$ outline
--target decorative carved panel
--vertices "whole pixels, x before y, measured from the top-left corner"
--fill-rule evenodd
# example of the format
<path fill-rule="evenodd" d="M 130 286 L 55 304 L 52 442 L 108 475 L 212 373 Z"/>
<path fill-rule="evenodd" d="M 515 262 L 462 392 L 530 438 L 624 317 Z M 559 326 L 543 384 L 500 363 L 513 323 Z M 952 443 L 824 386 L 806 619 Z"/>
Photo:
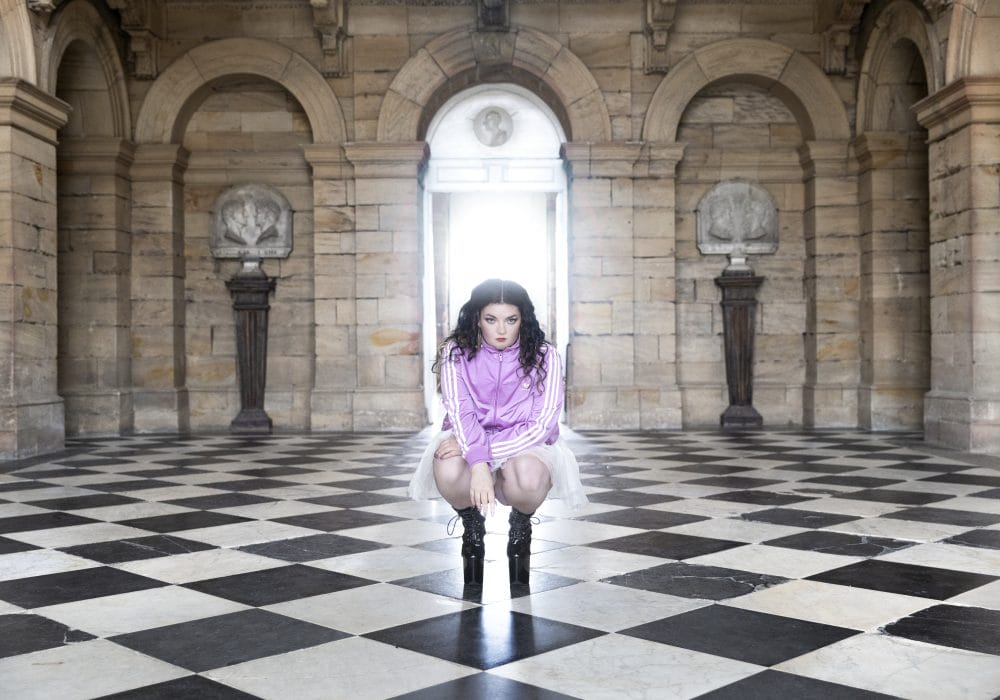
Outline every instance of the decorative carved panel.
<path fill-rule="evenodd" d="M 283 258 L 288 256 L 292 249 L 292 219 L 290 206 L 286 198 L 274 188 L 260 184 L 249 184 L 230 188 L 221 194 L 212 208 L 213 224 L 210 239 L 211 254 L 217 258 Z"/>
<path fill-rule="evenodd" d="M 677 4 L 676 0 L 645 0 L 645 36 L 646 40 L 645 63 L 645 72 L 650 73 L 664 73 L 668 71 L 669 65 L 667 54 L 667 46 Z"/>
<path fill-rule="evenodd" d="M 510 5 L 509 0 L 476 0 L 477 20 L 477 30 L 482 31 L 492 31 L 505 32 L 510 30 Z"/>
<path fill-rule="evenodd" d="M 742 180 L 729 180 L 717 184 L 702 197 L 698 204 L 696 224 L 698 249 L 703 254 L 729 254 L 735 258 L 751 254 L 773 254 L 778 248 L 778 211 L 773 198 L 767 190 L 754 183 Z"/>
<path fill-rule="evenodd" d="M 346 26 L 346 0 L 310 0 L 315 28 L 319 36 L 323 55 L 323 64 L 320 68 L 323 75 L 329 77 L 339 77 L 345 75 L 349 72 Z"/>
<path fill-rule="evenodd" d="M 108 0 L 108 4 L 111 8 L 119 11 L 123 29 L 129 36 L 129 61 L 134 77 L 142 79 L 155 79 L 159 72 L 159 42 L 165 38 L 165 26 L 166 28 L 163 0 Z"/>

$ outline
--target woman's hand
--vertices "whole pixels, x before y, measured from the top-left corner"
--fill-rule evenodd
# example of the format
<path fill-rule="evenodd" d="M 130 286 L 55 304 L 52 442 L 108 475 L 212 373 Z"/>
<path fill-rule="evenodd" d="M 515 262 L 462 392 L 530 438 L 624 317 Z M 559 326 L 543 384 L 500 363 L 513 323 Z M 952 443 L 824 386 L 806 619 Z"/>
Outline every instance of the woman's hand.
<path fill-rule="evenodd" d="M 495 498 L 493 477 L 487 463 L 483 462 L 471 466 L 470 493 L 472 505 L 485 515 L 493 515 L 496 503 Z"/>
<path fill-rule="evenodd" d="M 434 453 L 434 458 L 438 460 L 443 460 L 463 456 L 457 441 L 454 437 L 450 437 L 440 442 Z"/>

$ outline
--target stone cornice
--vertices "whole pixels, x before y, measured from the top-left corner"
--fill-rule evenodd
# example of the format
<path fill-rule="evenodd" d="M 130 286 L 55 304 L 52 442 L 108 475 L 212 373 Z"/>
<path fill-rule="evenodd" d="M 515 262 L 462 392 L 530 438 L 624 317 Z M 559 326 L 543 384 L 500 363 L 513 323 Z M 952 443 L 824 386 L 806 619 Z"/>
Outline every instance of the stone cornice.
<path fill-rule="evenodd" d="M 52 144 L 57 144 L 57 132 L 67 121 L 71 108 L 68 104 L 44 92 L 35 86 L 22 80 L 10 78 L 0 78 L 0 126 L 10 126 L 30 134 Z"/>
<path fill-rule="evenodd" d="M 413 177 L 419 174 L 425 166 L 430 153 L 427 142 L 418 142 L 389 143 L 383 142 L 354 142 L 344 144 L 344 153 L 354 167 L 355 177 L 376 178 Z"/>
<path fill-rule="evenodd" d="M 669 65 L 667 47 L 677 5 L 677 0 L 645 0 L 644 32 L 645 36 L 645 47 L 644 68 L 646 73 L 662 73 L 667 72 Z"/>
<path fill-rule="evenodd" d="M 84 139 L 64 139 L 60 141 L 57 153 L 60 172 L 67 174 L 111 174 L 126 178 L 134 158 L 136 147 L 132 142 L 114 137 L 89 137 Z"/>
<path fill-rule="evenodd" d="M 916 103 L 913 108 L 916 112 L 919 123 L 929 131 L 930 141 L 936 141 L 959 129 L 974 123 L 1000 124 L 1000 78 L 990 77 L 967 77 L 954 81 L 937 92 Z"/>

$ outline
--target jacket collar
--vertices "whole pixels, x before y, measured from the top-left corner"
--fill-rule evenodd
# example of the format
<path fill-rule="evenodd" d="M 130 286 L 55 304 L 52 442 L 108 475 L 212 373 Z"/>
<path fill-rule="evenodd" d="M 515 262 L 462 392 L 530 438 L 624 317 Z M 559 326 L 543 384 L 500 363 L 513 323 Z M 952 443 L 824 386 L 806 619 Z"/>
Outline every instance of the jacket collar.
<path fill-rule="evenodd" d="M 484 350 L 488 352 L 492 355 L 498 355 L 503 352 L 507 352 L 512 350 L 519 351 L 520 343 L 520 337 L 514 343 L 503 350 L 502 351 L 497 349 L 488 343 L 484 342 L 480 345 L 480 350 Z"/>

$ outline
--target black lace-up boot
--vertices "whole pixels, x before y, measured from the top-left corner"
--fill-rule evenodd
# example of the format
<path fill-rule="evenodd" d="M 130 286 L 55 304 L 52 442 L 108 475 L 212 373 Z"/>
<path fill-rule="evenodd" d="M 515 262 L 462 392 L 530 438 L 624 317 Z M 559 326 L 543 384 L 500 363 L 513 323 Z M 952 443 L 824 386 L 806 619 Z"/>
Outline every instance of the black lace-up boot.
<path fill-rule="evenodd" d="M 509 579 L 511 584 L 529 584 L 529 574 L 532 514 L 525 514 L 512 508 L 509 518 L 509 536 L 507 550 L 509 569 Z"/>
<path fill-rule="evenodd" d="M 461 554 L 463 561 L 464 584 L 482 584 L 485 553 L 485 518 L 476 507 L 470 507 L 456 511 L 462 521 L 464 529 L 462 540 Z"/>

